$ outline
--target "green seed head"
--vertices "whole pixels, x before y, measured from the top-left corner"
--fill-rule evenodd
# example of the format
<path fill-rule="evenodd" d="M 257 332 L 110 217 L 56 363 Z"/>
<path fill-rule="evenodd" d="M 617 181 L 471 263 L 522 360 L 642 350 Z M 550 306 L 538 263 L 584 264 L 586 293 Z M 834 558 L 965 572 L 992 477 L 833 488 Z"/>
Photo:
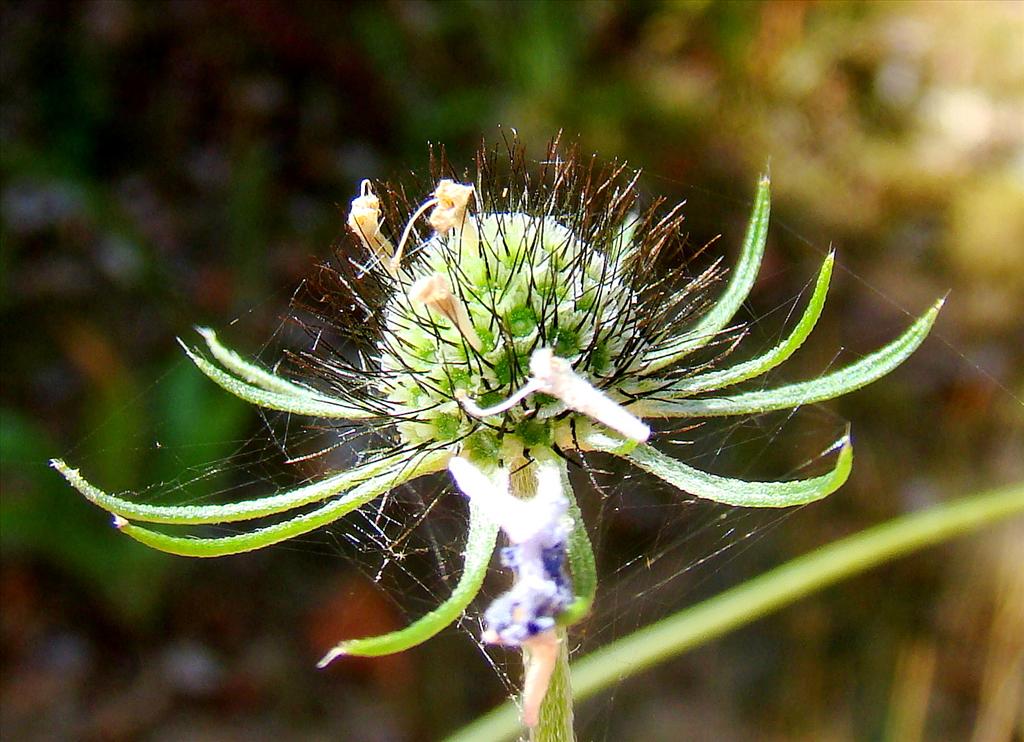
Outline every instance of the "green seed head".
<path fill-rule="evenodd" d="M 597 380 L 611 376 L 612 358 L 621 354 L 632 338 L 619 320 L 638 299 L 625 277 L 629 248 L 622 229 L 598 249 L 578 238 L 554 217 L 516 212 L 469 214 L 465 224 L 444 234 L 435 234 L 409 255 L 403 279 L 413 290 L 395 293 L 387 304 L 381 345 L 382 392 L 400 411 L 399 432 L 407 443 L 452 441 L 485 424 L 498 436 L 515 435 L 527 446 L 550 445 L 555 427 L 569 424 L 564 403 L 540 393 L 509 409 L 502 418 L 482 423 L 463 412 L 456 395 L 466 395 L 486 407 L 504 401 L 526 382 L 532 353 L 540 347 L 551 347 L 557 356 L 568 361 L 578 374 Z"/>

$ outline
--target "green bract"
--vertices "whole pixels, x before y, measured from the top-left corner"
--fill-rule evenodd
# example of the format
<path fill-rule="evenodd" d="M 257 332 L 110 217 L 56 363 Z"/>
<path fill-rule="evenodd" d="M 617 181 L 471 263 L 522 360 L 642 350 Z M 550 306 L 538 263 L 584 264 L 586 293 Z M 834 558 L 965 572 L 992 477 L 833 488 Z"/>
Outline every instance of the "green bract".
<path fill-rule="evenodd" d="M 102 492 L 59 459 L 52 463 L 80 493 L 112 514 L 121 532 L 155 548 L 181 555 L 211 557 L 257 549 L 322 527 L 406 482 L 445 469 L 454 457 L 481 472 L 483 493 L 471 493 L 463 575 L 447 601 L 405 629 L 388 635 L 341 642 L 320 664 L 344 654 L 380 655 L 417 645 L 459 618 L 481 588 L 501 529 L 513 535 L 512 515 L 490 505 L 489 487 L 528 498 L 537 490 L 538 465 L 556 467 L 570 527 L 563 547 L 576 600 L 556 614 L 559 624 L 569 625 L 586 615 L 596 592 L 594 555 L 568 480 L 564 453 L 598 451 L 624 459 L 690 495 L 737 506 L 785 507 L 813 502 L 840 488 L 851 470 L 852 450 L 848 436 L 832 444 L 835 459 L 828 473 L 807 479 L 779 482 L 740 481 L 700 471 L 657 451 L 657 437 L 640 419 L 758 414 L 834 398 L 883 376 L 907 358 L 927 336 L 942 302 L 938 302 L 891 344 L 850 365 L 814 379 L 773 388 L 731 391 L 786 361 L 808 337 L 824 306 L 834 261 L 826 257 L 804 312 L 783 340 L 756 358 L 729 366 L 709 352 L 721 342 L 755 282 L 765 246 L 770 206 L 768 177 L 760 180 L 738 263 L 716 302 L 700 306 L 710 274 L 687 280 L 665 262 L 681 228 L 678 210 L 636 212 L 636 187 L 620 167 L 604 172 L 554 151 L 530 172 L 518 147 L 508 158 L 481 152 L 473 185 L 441 180 L 431 199 L 415 208 L 385 186 L 380 199 L 365 182 L 349 216 L 352 249 L 327 274 L 335 280 L 335 302 L 362 313 L 335 328 L 359 352 L 359 364 L 338 355 L 322 358 L 323 377 L 290 380 L 248 361 L 223 345 L 212 330 L 200 329 L 207 353 L 184 348 L 197 367 L 225 390 L 257 406 L 312 418 L 367 421 L 387 444 L 362 453 L 360 464 L 285 493 L 226 505 L 160 506 Z M 181 526 L 248 521 L 280 515 L 280 521 L 230 536 L 207 538 L 144 527 L 140 523 Z M 409 224 L 383 222 L 402 213 Z M 430 209 L 428 230 L 418 220 Z M 686 362 L 702 350 L 701 364 Z"/>

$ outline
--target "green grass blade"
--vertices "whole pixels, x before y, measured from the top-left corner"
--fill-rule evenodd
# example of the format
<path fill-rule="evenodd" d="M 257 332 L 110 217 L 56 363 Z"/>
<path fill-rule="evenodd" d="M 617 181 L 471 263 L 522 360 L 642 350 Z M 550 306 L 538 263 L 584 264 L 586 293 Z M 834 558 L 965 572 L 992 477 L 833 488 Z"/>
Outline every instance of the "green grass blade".
<path fill-rule="evenodd" d="M 790 408 L 832 399 L 862 387 L 884 376 L 897 367 L 918 348 L 927 336 L 943 303 L 941 299 L 911 326 L 906 332 L 890 344 L 846 367 L 814 379 L 769 390 L 754 391 L 728 396 L 676 401 L 643 400 L 630 408 L 634 413 L 642 416 L 665 417 L 698 417 L 754 414 Z"/>
<path fill-rule="evenodd" d="M 719 389 L 757 377 L 778 366 L 790 357 L 800 347 L 810 334 L 820 316 L 826 299 L 834 264 L 834 253 L 830 253 L 825 260 L 819 272 L 811 299 L 797 324 L 787 338 L 764 354 L 758 357 L 731 367 L 696 375 L 671 385 L 661 393 L 670 398 L 683 397 L 710 390 Z"/>
<path fill-rule="evenodd" d="M 174 536 L 134 525 L 117 516 L 115 521 L 120 530 L 132 538 L 155 549 L 178 555 L 203 558 L 230 555 L 259 549 L 307 533 L 332 522 L 388 491 L 417 477 L 440 470 L 445 466 L 450 454 L 443 450 L 421 454 L 408 464 L 397 471 L 390 470 L 359 485 L 343 496 L 310 512 L 280 523 L 248 532 L 225 537 L 207 538 Z"/>
<path fill-rule="evenodd" d="M 244 381 L 219 368 L 181 343 L 187 355 L 203 373 L 222 388 L 241 399 L 264 408 L 296 414 L 332 419 L 358 419 L 378 416 L 368 410 L 352 407 L 341 400 L 324 396 L 313 397 L 306 393 L 296 395 L 267 390 Z"/>
<path fill-rule="evenodd" d="M 305 387 L 265 370 L 257 365 L 243 359 L 238 353 L 222 344 L 213 329 L 204 327 L 196 327 L 197 331 L 204 339 L 213 357 L 228 370 L 243 380 L 266 390 L 297 397 L 307 396 L 316 397 L 321 396 L 315 390 Z"/>
<path fill-rule="evenodd" d="M 166 524 L 193 525 L 234 522 L 277 514 L 334 496 L 389 468 L 401 465 L 402 458 L 390 456 L 363 464 L 350 471 L 333 474 L 322 480 L 279 494 L 251 500 L 215 505 L 195 505 L 163 506 L 136 502 L 104 492 L 87 481 L 77 469 L 73 469 L 60 459 L 51 460 L 50 464 L 77 490 L 90 501 L 111 513 L 129 520 Z"/>
<path fill-rule="evenodd" d="M 644 358 L 642 373 L 648 375 L 676 363 L 689 354 L 701 348 L 714 339 L 720 331 L 729 324 L 749 294 L 756 280 L 764 252 L 770 216 L 770 177 L 766 174 L 760 179 L 750 219 L 744 239 L 741 254 L 732 276 L 723 294 L 711 309 L 703 315 L 698 324 L 676 340 L 649 351 Z"/>
<path fill-rule="evenodd" d="M 478 593 L 486 575 L 497 542 L 498 525 L 480 505 L 470 502 L 470 522 L 465 551 L 465 560 L 463 573 L 450 597 L 437 608 L 403 629 L 379 636 L 343 641 L 330 650 L 317 664 L 322 669 L 339 656 L 378 656 L 396 653 L 420 644 L 438 633 L 458 619 Z"/>

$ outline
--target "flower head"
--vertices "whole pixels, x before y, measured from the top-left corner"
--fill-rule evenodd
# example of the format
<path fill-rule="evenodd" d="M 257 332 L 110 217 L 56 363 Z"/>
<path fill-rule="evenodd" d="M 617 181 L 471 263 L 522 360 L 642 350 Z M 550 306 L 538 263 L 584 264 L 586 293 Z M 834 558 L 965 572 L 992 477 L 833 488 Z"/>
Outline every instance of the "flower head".
<path fill-rule="evenodd" d="M 692 495 L 744 507 L 783 507 L 816 501 L 840 487 L 851 469 L 852 451 L 847 435 L 828 448 L 836 454 L 830 472 L 812 478 L 779 482 L 740 481 L 701 471 L 659 452 L 650 420 L 757 414 L 827 400 L 864 385 L 893 370 L 924 340 L 942 303 L 937 303 L 894 342 L 850 365 L 812 379 L 774 388 L 730 391 L 781 364 L 806 340 L 823 308 L 834 258 L 826 257 L 803 315 L 784 339 L 757 357 L 735 364 L 691 364 L 693 354 L 728 339 L 734 317 L 754 284 L 764 249 L 769 217 L 769 179 L 761 178 L 738 263 L 715 301 L 706 300 L 714 272 L 688 277 L 659 257 L 680 237 L 680 209 L 637 211 L 636 175 L 617 165 L 602 171 L 553 145 L 544 162 L 530 169 L 516 142 L 505 153 L 481 152 L 472 182 L 445 176 L 419 205 L 406 204 L 401 192 L 363 180 L 347 221 L 353 251 L 322 273 L 324 292 L 362 313 L 337 328 L 360 352 L 358 364 L 337 356 L 321 360 L 325 384 L 289 379 L 244 359 L 221 343 L 212 330 L 200 329 L 208 355 L 182 344 L 196 366 L 223 389 L 255 405 L 298 415 L 373 424 L 387 444 L 364 453 L 361 463 L 290 491 L 228 505 L 158 506 L 103 492 L 61 461 L 52 464 L 87 498 L 114 514 L 120 532 L 159 549 L 188 556 L 211 557 L 257 549 L 317 529 L 420 476 L 447 469 L 469 504 L 464 573 L 444 604 L 400 632 L 343 642 L 323 657 L 322 665 L 343 654 L 381 655 L 417 645 L 460 617 L 480 589 L 502 530 L 508 541 L 501 560 L 513 575 L 513 585 L 484 612 L 484 642 L 527 646 L 531 660 L 524 692 L 524 719 L 534 721 L 558 647 L 555 626 L 571 624 L 586 615 L 596 590 L 593 552 L 568 479 L 565 455 L 570 451 L 602 451 L 619 457 Z M 180 526 L 245 521 L 280 515 L 278 522 L 232 536 L 200 538 L 139 526 L 140 522 Z"/>

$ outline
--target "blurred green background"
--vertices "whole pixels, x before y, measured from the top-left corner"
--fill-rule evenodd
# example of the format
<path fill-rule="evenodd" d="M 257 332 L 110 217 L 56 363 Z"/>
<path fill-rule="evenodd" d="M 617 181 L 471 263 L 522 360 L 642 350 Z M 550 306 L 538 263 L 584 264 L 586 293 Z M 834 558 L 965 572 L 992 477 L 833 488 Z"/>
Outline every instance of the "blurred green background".
<path fill-rule="evenodd" d="M 5 739 L 299 739 L 420 740 L 437 738 L 508 696 L 505 680 L 458 630 L 400 657 L 313 669 L 320 652 L 337 639 L 395 627 L 430 604 L 376 588 L 372 569 L 331 538 L 223 560 L 192 562 L 155 553 L 116 536 L 104 514 L 80 500 L 44 463 L 62 454 L 108 489 L 251 495 L 289 481 L 264 441 L 274 426 L 215 388 L 183 360 L 173 338 L 200 322 L 226 328 L 229 340 L 271 362 L 295 340 L 282 323 L 293 289 L 330 251 L 360 178 L 423 174 L 431 141 L 466 166 L 479 142 L 514 126 L 536 157 L 560 128 L 586 151 L 644 168 L 644 192 L 684 200 L 692 243 L 734 256 L 757 174 L 770 159 L 776 198 L 768 258 L 749 307 L 757 338 L 770 343 L 831 243 L 841 263 L 826 313 L 807 348 L 776 379 L 795 379 L 880 346 L 946 290 L 952 293 L 932 337 L 899 372 L 790 426 L 770 422 L 762 474 L 785 472 L 850 419 L 858 454 L 852 481 L 828 501 L 778 519 L 615 501 L 596 530 L 607 587 L 601 609 L 579 633 L 585 650 L 827 541 L 903 512 L 1024 477 L 1024 9 L 1021 3 L 400 2 L 396 3 L 238 2 L 3 2 L 1 24 L 2 243 L 0 247 L 2 524 L 0 729 Z M 875 570 L 629 682 L 579 709 L 581 739 L 1002 740 L 1020 738 L 1024 653 L 1024 524 L 1019 523 Z M 246 466 L 207 466 L 242 450 Z M 720 450 L 709 465 L 734 465 Z"/>

